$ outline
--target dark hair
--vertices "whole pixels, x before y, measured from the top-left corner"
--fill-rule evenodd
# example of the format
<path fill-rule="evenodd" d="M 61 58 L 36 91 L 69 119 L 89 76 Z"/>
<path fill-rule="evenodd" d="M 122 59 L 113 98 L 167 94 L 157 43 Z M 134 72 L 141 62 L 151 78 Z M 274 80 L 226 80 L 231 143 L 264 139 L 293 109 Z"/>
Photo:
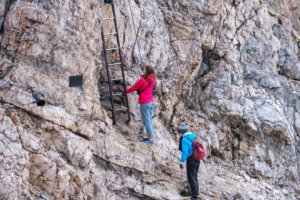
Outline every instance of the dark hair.
<path fill-rule="evenodd" d="M 153 74 L 155 81 L 156 79 L 155 72 L 153 67 L 149 65 L 148 65 L 144 68 L 146 69 L 146 73 L 144 77 L 146 79 L 147 79 L 149 75 Z"/>

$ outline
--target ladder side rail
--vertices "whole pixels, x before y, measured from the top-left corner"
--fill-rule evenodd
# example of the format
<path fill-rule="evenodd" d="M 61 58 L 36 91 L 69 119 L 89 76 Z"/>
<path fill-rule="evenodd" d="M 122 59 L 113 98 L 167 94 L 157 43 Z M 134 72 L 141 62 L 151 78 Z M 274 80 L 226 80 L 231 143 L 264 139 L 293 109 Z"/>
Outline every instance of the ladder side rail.
<path fill-rule="evenodd" d="M 103 27 L 101 27 L 101 34 L 103 42 L 104 57 L 105 57 L 106 68 L 108 80 L 110 93 L 110 97 L 112 108 L 112 112 L 113 124 L 116 124 L 115 113 L 115 111 L 113 101 L 112 87 L 111 82 L 109 71 L 109 69 L 107 55 L 105 43 L 105 41 Z"/>
<path fill-rule="evenodd" d="M 125 92 L 126 88 L 126 84 L 124 70 L 122 58 L 121 51 L 119 36 L 117 24 L 116 17 L 115 9 L 114 5 L 114 1 L 112 0 L 113 1 L 111 5 L 112 5 L 112 9 L 113 13 L 115 26 L 116 32 L 117 42 L 119 49 L 119 54 L 121 66 L 121 68 L 123 79 L 123 85 L 124 93 L 126 100 L 128 116 L 128 123 L 131 120 L 129 104 L 128 97 L 127 93 Z"/>

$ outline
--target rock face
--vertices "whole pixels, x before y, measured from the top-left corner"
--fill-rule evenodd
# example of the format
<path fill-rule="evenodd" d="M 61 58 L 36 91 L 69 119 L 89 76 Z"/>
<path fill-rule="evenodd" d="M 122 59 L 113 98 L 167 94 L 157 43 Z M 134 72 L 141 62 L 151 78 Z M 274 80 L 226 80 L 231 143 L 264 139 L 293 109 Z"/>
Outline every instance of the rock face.
<path fill-rule="evenodd" d="M 59 0 L 0 0 L 0 199 L 40 199 L 43 193 L 51 199 L 163 199 L 167 200 L 186 199 L 190 193 L 185 173 L 179 166 L 180 154 L 175 130 L 183 120 L 206 148 L 206 157 L 201 164 L 201 171 L 198 176 L 200 187 L 200 199 L 300 199 L 299 175 L 300 169 L 299 145 L 300 141 L 300 109 L 298 102 L 300 95 L 300 9 L 300 1 L 242 0 L 144 0 L 130 1 L 137 31 L 143 62 L 155 67 L 157 80 L 154 92 L 156 117 L 154 121 L 156 134 L 155 143 L 151 146 L 138 142 L 141 133 L 145 134 L 140 117 L 137 94 L 129 94 L 132 122 L 125 123 L 127 113 L 118 113 L 116 125 L 112 125 L 111 114 L 101 35 L 101 26 L 106 33 L 114 31 L 113 21 L 104 21 L 103 18 L 112 17 L 111 7 L 96 0 L 79 1 Z M 141 63 L 128 1 L 116 1 L 116 12 L 127 85 L 132 86 L 141 76 Z M 33 100 L 31 96 L 34 91 L 57 106 L 38 107 L 34 105 L 22 105 Z M 68 87 L 69 75 L 84 75 L 84 90 Z M 117 44 L 113 35 L 105 38 L 108 47 L 114 48 Z M 117 78 L 121 76 L 120 68 L 111 68 L 111 76 Z M 118 60 L 117 52 L 113 51 L 108 55 L 110 62 Z M 117 107 L 124 105 L 123 99 L 117 97 L 114 101 Z M 123 88 L 117 81 L 113 87 L 115 92 Z M 226 194 L 222 193 L 215 185 L 214 180 Z"/>

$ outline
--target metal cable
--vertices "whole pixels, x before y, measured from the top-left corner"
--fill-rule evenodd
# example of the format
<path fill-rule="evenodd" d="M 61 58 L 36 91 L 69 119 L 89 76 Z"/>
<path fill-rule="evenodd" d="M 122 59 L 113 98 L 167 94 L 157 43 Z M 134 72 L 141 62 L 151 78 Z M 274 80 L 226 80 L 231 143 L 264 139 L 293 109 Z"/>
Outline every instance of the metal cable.
<path fill-rule="evenodd" d="M 136 40 L 137 44 L 140 57 L 142 65 L 141 69 L 145 68 L 144 67 L 144 66 L 140 50 L 140 48 L 138 40 L 137 33 L 135 25 L 133 16 L 131 7 L 130 0 L 128 0 L 130 11 L 133 23 L 135 35 L 136 36 Z"/>
<path fill-rule="evenodd" d="M 211 180 L 218 189 L 230 200 L 232 199 L 232 198 L 228 196 L 226 192 L 225 192 L 219 187 L 218 186 L 215 181 L 214 181 L 210 178 L 211 177 L 207 175 L 201 168 L 202 167 L 199 167 L 202 173 Z M 156 112 L 154 108 L 154 114 L 156 114 L 152 117 L 154 118 L 156 116 L 158 120 L 162 126 L 170 135 L 173 140 L 174 140 L 175 144 L 179 144 L 178 143 L 173 136 L 164 125 L 158 117 L 157 113 Z"/>
<path fill-rule="evenodd" d="M 227 198 L 231 200 L 232 198 L 227 195 L 226 192 L 225 192 L 219 187 L 218 186 L 215 181 L 214 181 L 210 178 L 211 177 L 207 175 L 201 168 L 202 167 L 199 167 L 202 173 L 211 180 L 214 184 Z M 154 114 L 156 114 L 152 117 L 154 118 L 156 116 L 158 120 L 162 126 L 170 135 L 173 140 L 174 140 L 175 144 L 179 144 L 178 143 L 173 136 L 164 125 L 158 117 L 157 113 L 156 112 L 154 108 Z"/>
<path fill-rule="evenodd" d="M 213 183 L 226 197 L 231 200 L 232 198 L 227 195 L 226 192 L 225 192 L 219 187 L 218 186 L 215 181 L 210 178 L 211 177 L 207 175 L 201 168 L 200 166 L 199 168 L 204 175 L 210 179 Z"/>
<path fill-rule="evenodd" d="M 174 141 L 176 145 L 177 143 L 178 145 L 178 141 L 176 141 L 176 140 L 173 136 L 168 130 L 159 118 L 159 117 L 156 112 L 155 107 L 154 108 L 154 114 L 155 114 L 152 118 L 156 117 L 158 121 L 159 121 L 161 125 L 165 130 L 165 132 L 166 130 Z"/>

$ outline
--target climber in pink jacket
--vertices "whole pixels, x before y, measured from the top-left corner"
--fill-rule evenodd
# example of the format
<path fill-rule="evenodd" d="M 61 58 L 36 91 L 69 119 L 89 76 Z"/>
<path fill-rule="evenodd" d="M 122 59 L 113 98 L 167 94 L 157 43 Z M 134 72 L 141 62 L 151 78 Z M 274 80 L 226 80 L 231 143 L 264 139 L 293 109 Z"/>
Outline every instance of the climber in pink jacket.
<path fill-rule="evenodd" d="M 140 110 L 142 118 L 143 123 L 146 129 L 148 134 L 148 138 L 142 138 L 144 139 L 140 141 L 149 144 L 153 144 L 153 139 L 155 134 L 154 131 L 154 126 L 152 118 L 153 114 L 154 105 L 154 101 L 152 93 L 153 88 L 155 84 L 156 77 L 155 75 L 154 68 L 151 66 L 147 65 L 143 70 L 144 75 L 130 88 L 124 92 L 129 93 L 133 92 L 137 90 L 139 97 Z"/>

